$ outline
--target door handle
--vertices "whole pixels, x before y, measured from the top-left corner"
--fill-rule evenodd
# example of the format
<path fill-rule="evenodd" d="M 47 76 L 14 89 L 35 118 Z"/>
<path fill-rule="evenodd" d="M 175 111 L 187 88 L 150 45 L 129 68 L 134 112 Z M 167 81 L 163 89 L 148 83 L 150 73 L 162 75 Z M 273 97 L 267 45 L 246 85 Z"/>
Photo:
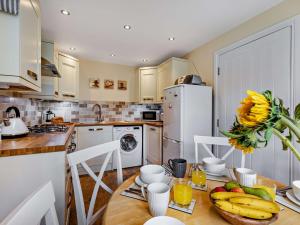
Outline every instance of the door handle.
<path fill-rule="evenodd" d="M 173 108 L 172 104 L 169 104 L 168 108 L 171 109 Z"/>
<path fill-rule="evenodd" d="M 38 79 L 38 75 L 34 72 L 30 70 L 27 70 L 27 75 L 31 77 L 32 79 L 37 81 Z"/>

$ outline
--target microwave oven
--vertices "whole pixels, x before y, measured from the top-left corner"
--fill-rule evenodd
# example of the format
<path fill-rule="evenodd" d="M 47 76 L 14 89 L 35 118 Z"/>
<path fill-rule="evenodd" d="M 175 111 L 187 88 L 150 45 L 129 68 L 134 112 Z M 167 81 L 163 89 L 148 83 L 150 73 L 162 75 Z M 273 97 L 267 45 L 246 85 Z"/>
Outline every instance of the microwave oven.
<path fill-rule="evenodd" d="M 160 121 L 160 111 L 156 110 L 151 110 L 147 111 L 143 111 L 142 114 L 142 120 L 147 121 Z"/>

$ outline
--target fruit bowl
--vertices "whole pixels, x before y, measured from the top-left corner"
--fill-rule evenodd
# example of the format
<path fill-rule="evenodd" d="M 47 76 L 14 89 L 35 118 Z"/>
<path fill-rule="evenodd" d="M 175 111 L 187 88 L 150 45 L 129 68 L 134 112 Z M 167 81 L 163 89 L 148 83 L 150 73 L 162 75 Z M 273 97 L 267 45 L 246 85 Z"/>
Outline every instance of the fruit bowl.
<path fill-rule="evenodd" d="M 219 208 L 214 204 L 215 202 L 215 200 L 211 198 L 211 193 L 209 193 L 210 201 L 212 202 L 213 206 L 220 216 L 231 224 L 236 225 L 268 225 L 274 222 L 278 219 L 278 213 L 273 215 L 271 218 L 267 219 L 260 220 L 243 217 L 239 215 L 234 214 L 226 211 Z"/>

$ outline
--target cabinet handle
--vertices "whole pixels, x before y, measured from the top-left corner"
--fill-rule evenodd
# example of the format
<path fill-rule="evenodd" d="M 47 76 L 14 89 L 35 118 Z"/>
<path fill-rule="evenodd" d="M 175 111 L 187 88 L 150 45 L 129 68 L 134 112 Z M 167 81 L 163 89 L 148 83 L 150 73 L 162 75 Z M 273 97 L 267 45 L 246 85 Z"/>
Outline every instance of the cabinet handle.
<path fill-rule="evenodd" d="M 65 97 L 70 97 L 74 98 L 76 96 L 73 94 L 61 94 Z"/>
<path fill-rule="evenodd" d="M 58 91 L 55 91 L 54 94 L 57 95 L 58 95 Z"/>
<path fill-rule="evenodd" d="M 151 131 L 156 131 L 156 129 L 154 128 L 150 128 Z"/>
<path fill-rule="evenodd" d="M 32 79 L 37 81 L 38 79 L 38 75 L 32 71 L 31 70 L 27 70 L 27 75 L 29 75 Z"/>
<path fill-rule="evenodd" d="M 99 131 L 103 130 L 103 128 L 98 128 L 95 130 Z"/>
<path fill-rule="evenodd" d="M 144 97 L 143 100 L 146 101 L 153 101 L 154 99 L 154 97 Z"/>
<path fill-rule="evenodd" d="M 89 131 L 95 131 L 95 129 L 91 128 L 89 128 Z"/>

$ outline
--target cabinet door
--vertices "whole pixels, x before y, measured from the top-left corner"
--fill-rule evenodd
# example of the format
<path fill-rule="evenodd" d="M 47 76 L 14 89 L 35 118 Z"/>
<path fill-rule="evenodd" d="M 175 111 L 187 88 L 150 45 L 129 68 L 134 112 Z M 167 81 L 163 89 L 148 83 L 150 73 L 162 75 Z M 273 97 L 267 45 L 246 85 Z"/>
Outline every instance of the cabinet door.
<path fill-rule="evenodd" d="M 78 131 L 77 135 L 78 141 L 77 140 L 78 146 L 78 150 L 80 150 L 97 145 L 105 143 L 112 141 L 112 126 L 88 126 L 86 127 L 78 127 Z M 101 164 L 103 163 L 105 156 L 101 156 L 87 161 L 88 165 L 92 167 L 92 169 L 99 169 Z M 107 169 L 110 169 L 111 165 L 107 166 L 110 167 Z"/>
<path fill-rule="evenodd" d="M 171 81 L 172 65 L 170 61 L 166 63 L 165 63 L 160 66 L 159 65 L 158 72 L 158 94 L 157 92 L 158 97 L 158 101 L 163 101 L 164 93 L 163 91 L 164 89 L 165 88 L 172 85 Z"/>
<path fill-rule="evenodd" d="M 149 102 L 149 103 L 158 101 L 157 100 L 157 70 L 156 68 L 153 68 L 149 69 L 141 69 L 140 72 L 140 101 L 143 102 Z"/>
<path fill-rule="evenodd" d="M 161 128 L 152 126 L 147 126 L 146 146 L 147 152 L 147 162 L 151 164 L 156 164 L 161 165 L 162 163 L 162 147 Z"/>
<path fill-rule="evenodd" d="M 41 53 L 41 44 L 40 42 L 41 36 L 40 19 L 39 8 L 35 1 L 27 0 L 22 0 L 20 7 L 20 75 L 25 79 L 32 83 L 38 87 L 41 87 L 40 57 Z"/>
<path fill-rule="evenodd" d="M 79 65 L 78 61 L 75 60 L 71 58 L 61 55 L 59 55 L 59 71 L 61 75 L 61 77 L 59 81 L 59 85 L 60 93 L 61 97 L 66 100 L 75 99 L 77 98 L 77 93 L 78 87 L 77 89 L 78 81 Z"/>

